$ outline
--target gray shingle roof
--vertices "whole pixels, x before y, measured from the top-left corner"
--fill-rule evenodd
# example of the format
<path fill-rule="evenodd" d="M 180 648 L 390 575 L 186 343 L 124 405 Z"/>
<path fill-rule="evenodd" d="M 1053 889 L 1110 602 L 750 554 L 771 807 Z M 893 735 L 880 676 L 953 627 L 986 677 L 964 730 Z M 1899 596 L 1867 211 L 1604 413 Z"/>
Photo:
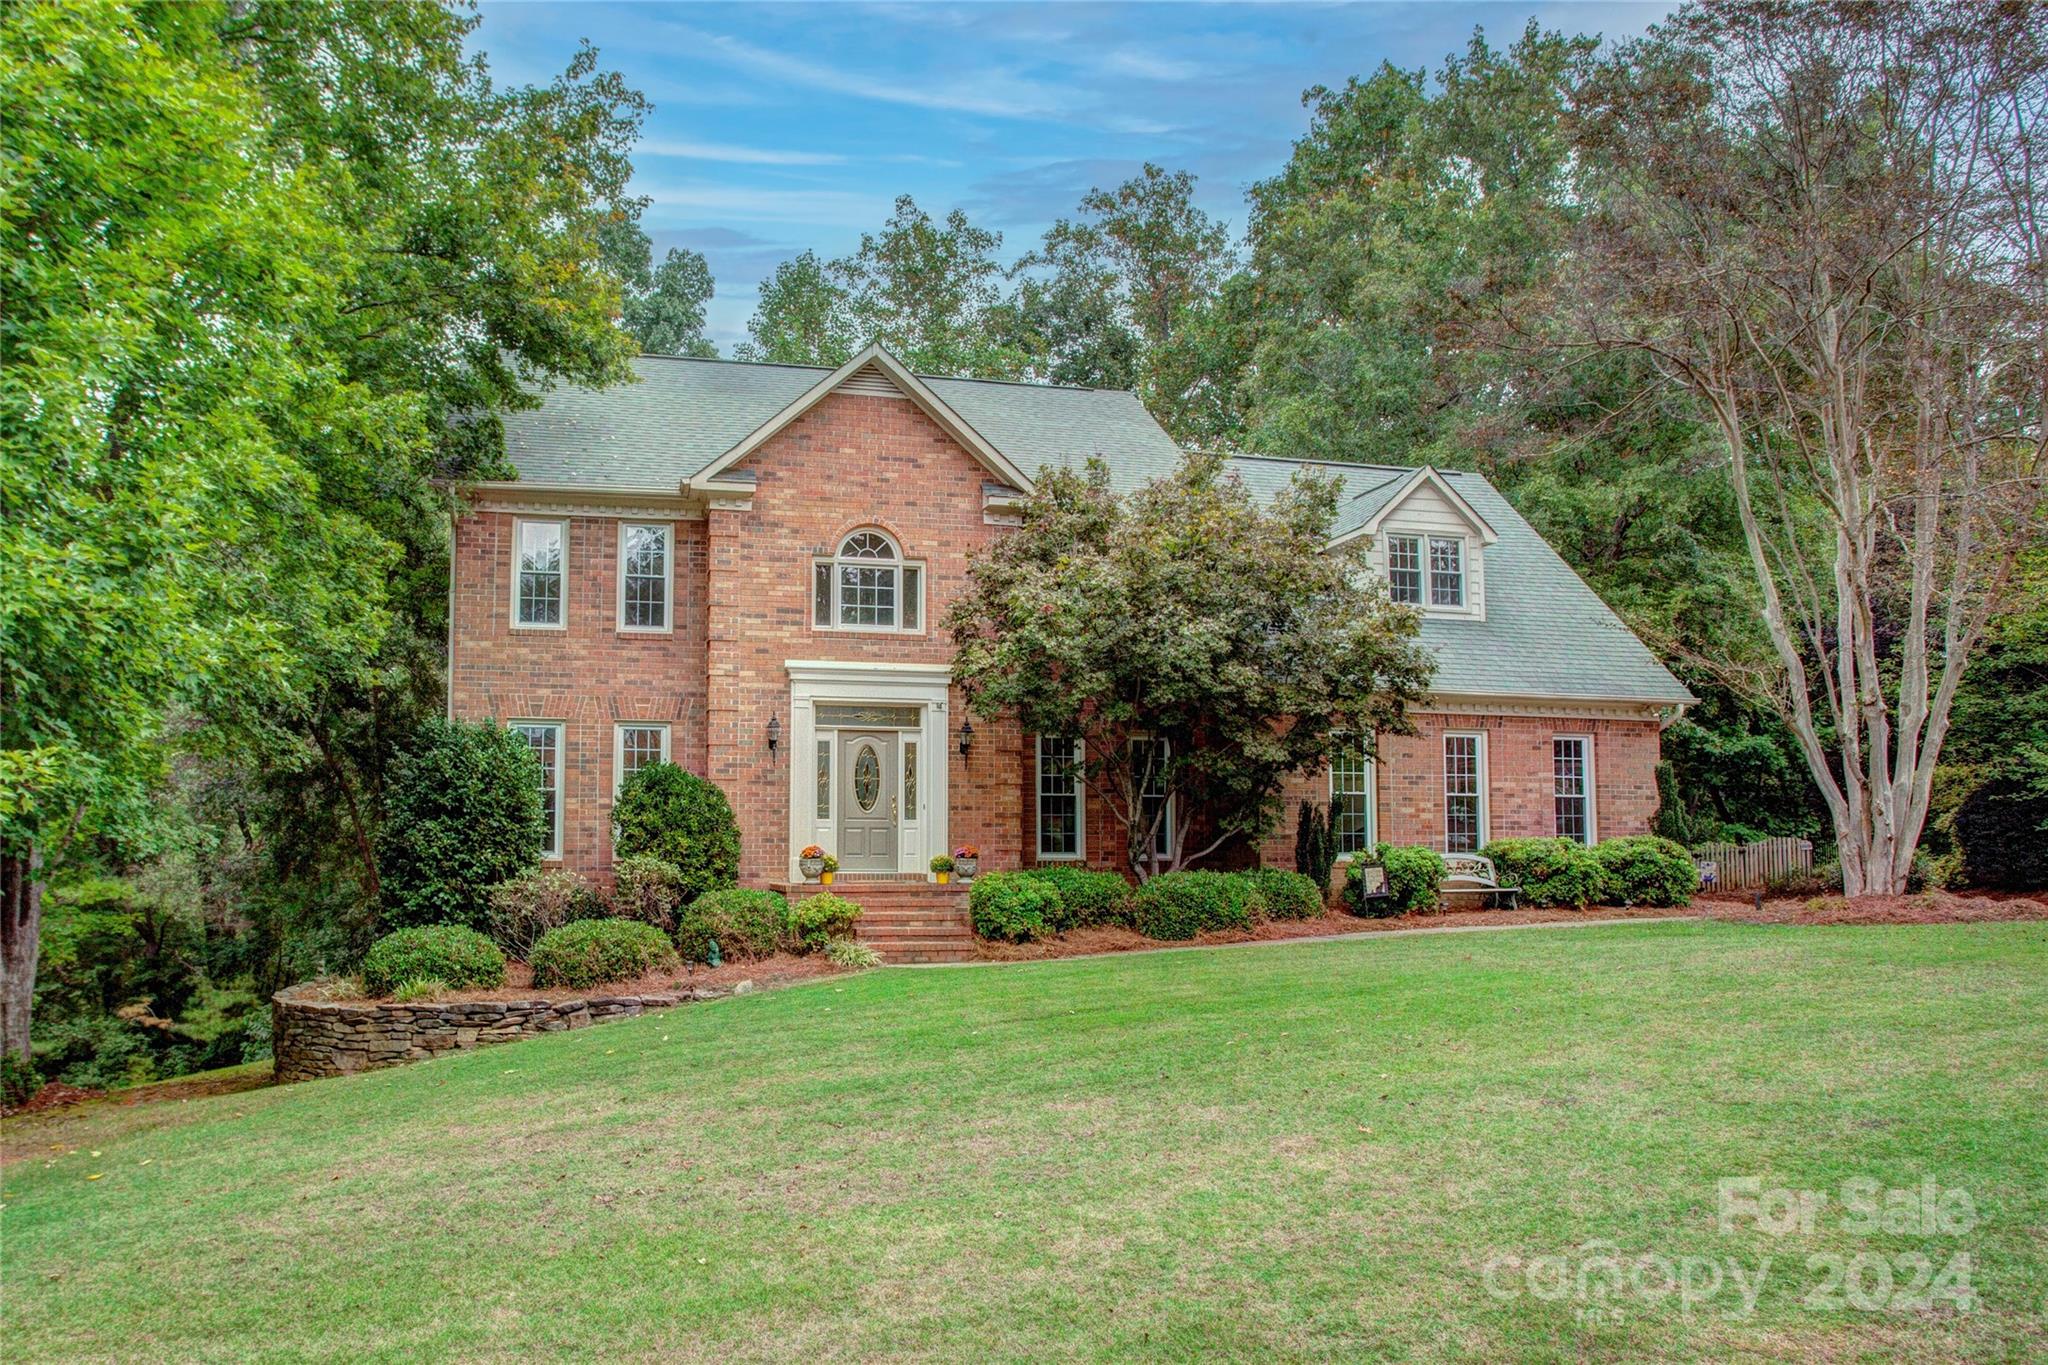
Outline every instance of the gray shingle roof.
<path fill-rule="evenodd" d="M 1420 637 L 1438 659 L 1433 690 L 1447 694 L 1685 704 L 1696 700 L 1489 482 L 1474 472 L 1438 470 L 1499 536 L 1484 552 L 1485 620 L 1424 617 Z M 1336 474 L 1344 484 L 1336 531 L 1354 530 L 1384 505 L 1413 469 L 1236 456 L 1227 463 L 1254 493 L 1270 499 L 1304 467 L 1320 475 Z"/>
<path fill-rule="evenodd" d="M 1424 619 L 1421 637 L 1439 661 L 1434 690 L 1444 694 L 1671 703 L 1691 702 L 1691 695 L 1488 482 L 1475 473 L 1440 470 L 1500 537 L 1485 552 L 1486 620 Z M 548 391 L 540 408 L 505 417 L 507 455 L 524 483 L 598 490 L 673 491 L 830 373 L 819 367 L 640 357 L 633 363 L 641 382 L 602 390 L 565 386 Z M 1182 453 L 1130 392 L 928 377 L 930 389 L 1017 467 L 1031 474 L 1049 464 L 1075 466 L 1100 455 L 1119 488 L 1133 488 L 1176 468 Z M 1227 465 L 1262 500 L 1276 496 L 1303 467 L 1342 481 L 1336 534 L 1356 529 L 1388 502 L 1412 468 L 1233 456 Z"/>

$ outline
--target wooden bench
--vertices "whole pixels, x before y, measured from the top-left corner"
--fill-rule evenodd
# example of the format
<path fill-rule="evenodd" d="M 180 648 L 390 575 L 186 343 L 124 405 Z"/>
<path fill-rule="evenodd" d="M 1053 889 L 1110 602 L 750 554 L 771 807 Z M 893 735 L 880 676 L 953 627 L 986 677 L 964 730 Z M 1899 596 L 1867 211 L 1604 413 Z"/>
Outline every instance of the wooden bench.
<path fill-rule="evenodd" d="M 1499 884 L 1495 866 L 1488 858 L 1474 854 L 1447 854 L 1445 858 L 1445 874 L 1440 890 L 1445 909 L 1478 908 L 1515 909 L 1522 890 L 1519 886 L 1504 887 Z M 1476 907 L 1453 902 L 1453 897 L 1476 901 Z"/>

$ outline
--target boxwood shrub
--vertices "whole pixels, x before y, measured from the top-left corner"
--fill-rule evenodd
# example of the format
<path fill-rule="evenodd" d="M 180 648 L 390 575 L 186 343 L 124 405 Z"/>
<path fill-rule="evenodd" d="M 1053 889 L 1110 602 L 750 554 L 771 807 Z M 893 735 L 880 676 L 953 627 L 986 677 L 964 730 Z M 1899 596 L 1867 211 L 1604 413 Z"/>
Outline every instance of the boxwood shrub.
<path fill-rule="evenodd" d="M 524 961 L 536 941 L 547 931 L 576 920 L 600 917 L 604 912 L 598 897 L 581 877 L 560 867 L 535 871 L 490 888 L 489 936 L 510 956 Z"/>
<path fill-rule="evenodd" d="M 378 995 L 388 994 L 402 982 L 422 978 L 437 978 L 452 989 L 495 988 L 504 985 L 506 960 L 502 951 L 486 936 L 460 924 L 404 927 L 377 940 L 365 956 L 359 973 L 367 990 Z"/>
<path fill-rule="evenodd" d="M 1242 874 L 1254 882 L 1264 903 L 1267 916 L 1273 919 L 1308 919 L 1323 915 L 1325 908 L 1324 899 L 1312 877 L 1295 871 L 1273 868 L 1262 868 Z"/>
<path fill-rule="evenodd" d="M 1250 928 L 1266 908 L 1257 881 L 1246 874 L 1203 871 L 1175 871 L 1154 877 L 1136 889 L 1133 910 L 1135 928 L 1147 937 L 1164 940 L 1184 940 L 1210 930 Z"/>
<path fill-rule="evenodd" d="M 677 953 L 665 934 L 651 924 L 621 919 L 582 920 L 549 931 L 534 945 L 530 962 L 534 986 L 584 988 L 611 982 L 631 980 L 653 971 L 678 967 Z"/>
<path fill-rule="evenodd" d="M 1409 913 L 1422 913 L 1435 909 L 1440 903 L 1445 864 L 1443 857 L 1433 849 L 1419 846 L 1396 846 L 1381 841 L 1368 858 L 1354 859 L 1346 886 L 1346 902 L 1352 913 L 1370 916 L 1387 916 Z M 1385 868 L 1389 898 L 1368 904 L 1363 897 L 1363 869 L 1370 865 Z"/>
<path fill-rule="evenodd" d="M 1654 835 L 1633 835 L 1606 840 L 1595 846 L 1593 853 L 1605 873 L 1608 883 L 1603 893 L 1626 905 L 1675 906 L 1688 904 L 1698 884 L 1697 868 L 1688 852 L 1676 842 Z"/>
<path fill-rule="evenodd" d="M 1013 942 L 1029 942 L 1048 936 L 1067 915 L 1060 889 L 1053 881 L 1022 871 L 993 873 L 976 879 L 970 892 L 970 912 L 975 933 L 981 938 Z"/>
<path fill-rule="evenodd" d="M 833 940 L 851 936 L 862 909 L 858 904 L 830 892 L 820 892 L 791 903 L 781 945 L 794 953 L 805 954 L 823 949 Z"/>
<path fill-rule="evenodd" d="M 710 941 L 716 940 L 724 959 L 754 960 L 773 955 L 790 926 L 790 906 L 779 893 L 758 889 L 728 888 L 703 895 L 679 912 L 676 945 L 686 960 L 699 962 L 707 960 Z"/>
<path fill-rule="evenodd" d="M 648 854 L 674 865 L 678 874 L 681 899 L 685 903 L 704 893 L 736 886 L 741 844 L 736 821 L 726 796 L 717 786 L 671 763 L 651 763 L 632 772 L 622 784 L 613 809 L 614 853 L 619 859 Z"/>
<path fill-rule="evenodd" d="M 1608 877 L 1594 851 L 1575 840 L 1560 838 L 1516 838 L 1496 840 L 1482 847 L 1481 853 L 1493 861 L 1500 885 L 1521 887 L 1523 904 L 1540 907 L 1561 906 L 1580 908 L 1599 901 L 1607 894 Z"/>
<path fill-rule="evenodd" d="M 1133 889 L 1128 881 L 1116 872 L 1091 870 L 1076 866 L 1050 865 L 1026 870 L 1021 875 L 1050 885 L 1059 893 L 1060 909 L 1047 923 L 1056 932 L 1098 925 L 1125 924 L 1129 922 Z"/>

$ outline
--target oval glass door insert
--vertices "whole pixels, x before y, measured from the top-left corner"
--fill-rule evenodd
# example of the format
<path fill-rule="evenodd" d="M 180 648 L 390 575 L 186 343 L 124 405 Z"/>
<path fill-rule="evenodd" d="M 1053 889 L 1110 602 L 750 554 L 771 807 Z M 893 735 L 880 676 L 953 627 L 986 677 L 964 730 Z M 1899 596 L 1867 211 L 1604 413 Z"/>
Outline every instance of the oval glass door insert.
<path fill-rule="evenodd" d="M 853 775 L 853 787 L 855 799 L 863 812 L 873 812 L 880 794 L 880 767 L 876 750 L 871 746 L 862 746 L 857 753 Z"/>

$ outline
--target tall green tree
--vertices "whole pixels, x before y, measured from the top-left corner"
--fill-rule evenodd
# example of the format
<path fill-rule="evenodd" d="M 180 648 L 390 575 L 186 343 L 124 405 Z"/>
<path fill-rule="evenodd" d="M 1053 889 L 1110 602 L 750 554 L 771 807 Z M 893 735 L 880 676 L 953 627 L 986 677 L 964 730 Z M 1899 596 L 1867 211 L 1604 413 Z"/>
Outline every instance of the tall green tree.
<path fill-rule="evenodd" d="M 643 353 L 715 359 L 718 349 L 704 334 L 708 304 L 716 289 L 708 261 L 701 253 L 686 249 L 670 248 L 659 267 L 653 264 L 651 240 L 635 220 L 622 216 L 600 233 L 606 263 L 620 279 L 623 289 L 621 325 Z"/>
<path fill-rule="evenodd" d="M 1122 828 L 1132 870 L 1142 879 L 1196 862 L 1234 841 L 1263 838 L 1280 814 L 1280 792 L 1287 776 L 1321 768 L 1340 747 L 1372 747 L 1376 734 L 1406 731 L 1406 708 L 1422 700 L 1433 665 L 1416 636 L 1417 615 L 1373 588 L 1363 546 L 1326 550 L 1337 504 L 1334 481 L 1302 480 L 1270 506 L 1260 506 L 1214 455 L 1191 455 L 1182 470 L 1127 495 L 1112 491 L 1105 466 L 1045 473 L 1023 511 L 1023 528 L 990 544 L 970 565 L 968 590 L 952 603 L 945 623 L 958 645 L 953 674 L 977 713 L 1017 719 L 1025 733 L 1076 737 L 1088 791 Z"/>
<path fill-rule="evenodd" d="M 276 163 L 265 140 L 262 99 L 233 69 L 217 30 L 227 11 L 213 8 L 20 5 L 0 10 L 0 118 L 9 151 L 0 168 L 0 459 L 0 1008 L 0 1050 L 27 1055 L 44 880 L 91 843 L 147 850 L 161 824 L 151 796 L 166 767 L 165 715 L 179 703 L 236 713 L 307 708 L 329 675 L 356 675 L 387 625 L 380 586 L 393 552 L 362 515 L 323 495 L 327 473 L 348 455 L 385 451 L 424 430 L 417 407 L 359 386 L 316 339 L 345 324 L 348 303 L 329 288 L 328 267 L 353 249 L 345 232 L 324 217 L 317 172 Z"/>
<path fill-rule="evenodd" d="M 856 350 L 855 327 L 846 295 L 814 253 L 806 251 L 791 260 L 780 263 L 761 287 L 758 306 L 749 323 L 750 340 L 736 348 L 739 359 L 758 362 L 839 366 Z"/>
<path fill-rule="evenodd" d="M 907 195 L 897 198 L 893 214 L 878 232 L 864 234 L 856 253 L 832 262 L 826 271 L 845 298 L 852 334 L 862 342 L 879 339 L 918 373 L 1010 378 L 1021 372 L 1026 357 L 1003 339 L 993 316 L 1002 299 L 1003 268 L 996 257 L 1002 235 L 973 225 L 961 210 L 955 209 L 942 220 L 935 220 Z"/>

